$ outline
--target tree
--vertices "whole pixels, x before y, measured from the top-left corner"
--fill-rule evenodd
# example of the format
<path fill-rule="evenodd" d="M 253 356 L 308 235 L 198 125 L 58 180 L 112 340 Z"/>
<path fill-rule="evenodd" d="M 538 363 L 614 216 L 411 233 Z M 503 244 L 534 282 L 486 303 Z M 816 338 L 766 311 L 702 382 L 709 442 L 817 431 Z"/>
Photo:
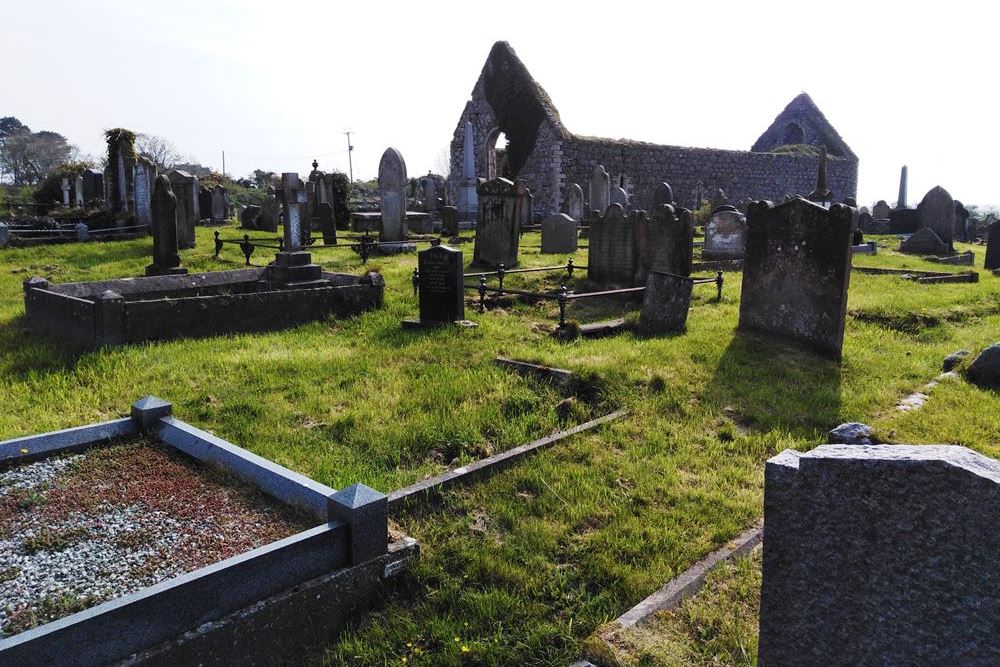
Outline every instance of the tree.
<path fill-rule="evenodd" d="M 145 134 L 137 134 L 136 139 L 136 150 L 137 154 L 150 160 L 162 171 L 174 168 L 184 158 L 174 144 L 166 139 L 155 135 Z"/>
<path fill-rule="evenodd" d="M 269 186 L 275 186 L 277 189 L 277 185 L 279 178 L 276 173 L 266 171 L 259 169 L 255 169 L 247 178 L 253 183 L 253 187 L 266 191 Z"/>
<path fill-rule="evenodd" d="M 49 131 L 32 132 L 21 123 L 19 128 L 12 123 L 5 123 L 2 150 L 0 150 L 0 172 L 8 174 L 15 185 L 35 184 L 41 181 L 58 165 L 71 160 L 76 156 L 77 149 L 68 143 L 65 137 L 60 134 Z"/>

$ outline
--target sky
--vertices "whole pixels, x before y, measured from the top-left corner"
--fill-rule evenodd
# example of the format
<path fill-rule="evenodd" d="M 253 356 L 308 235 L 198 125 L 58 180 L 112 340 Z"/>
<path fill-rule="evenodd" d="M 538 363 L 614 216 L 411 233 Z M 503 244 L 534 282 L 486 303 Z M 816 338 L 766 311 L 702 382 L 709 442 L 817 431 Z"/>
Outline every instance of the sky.
<path fill-rule="evenodd" d="M 321 169 L 349 171 L 346 130 L 352 131 L 354 178 L 374 178 L 383 149 L 393 145 L 403 153 L 410 176 L 447 170 L 447 151 L 459 118 L 494 41 L 507 40 L 557 107 L 567 129 L 578 134 L 678 145 L 747 150 L 795 95 L 806 91 L 860 159 L 858 201 L 896 200 L 900 166 L 909 167 L 909 204 L 914 205 L 936 184 L 967 204 L 1000 205 L 996 161 L 1000 151 L 996 32 L 1000 8 L 961 0 L 935 3 L 857 2 L 570 2 L 368 2 L 220 0 L 123 1 L 11 0 L 0 10 L 0 51 L 4 61 L 0 116 L 14 115 L 33 129 L 61 132 L 85 154 L 102 155 L 104 129 L 122 127 L 167 138 L 192 160 L 221 170 L 224 150 L 226 173 L 239 178 L 256 169 L 308 172 L 315 157 Z"/>

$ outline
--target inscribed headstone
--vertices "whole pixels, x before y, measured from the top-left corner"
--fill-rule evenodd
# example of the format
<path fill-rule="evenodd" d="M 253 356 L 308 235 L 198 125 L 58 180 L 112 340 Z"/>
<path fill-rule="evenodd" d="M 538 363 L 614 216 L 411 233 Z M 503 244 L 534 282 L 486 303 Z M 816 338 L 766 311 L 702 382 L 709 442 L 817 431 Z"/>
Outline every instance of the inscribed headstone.
<path fill-rule="evenodd" d="M 746 217 L 733 206 L 724 205 L 714 210 L 710 218 L 705 224 L 705 236 L 702 257 L 707 260 L 730 259 L 739 259 L 744 257 L 746 244 Z"/>
<path fill-rule="evenodd" d="M 518 262 L 518 245 L 526 190 L 521 180 L 516 184 L 506 179 L 499 178 L 480 184 L 477 189 L 479 210 L 474 249 L 474 263 L 481 266 L 493 268 L 503 263 L 506 268 L 513 268 Z"/>
<path fill-rule="evenodd" d="M 607 287 L 632 287 L 637 273 L 635 219 L 626 219 L 623 207 L 619 204 L 608 205 L 605 215 L 596 217 L 590 224 L 588 261 L 588 279 L 596 284 Z"/>
<path fill-rule="evenodd" d="M 421 322 L 451 322 L 464 320 L 463 251 L 444 245 L 436 245 L 418 253 L 418 273 L 419 309 Z"/>
<path fill-rule="evenodd" d="M 398 242 L 405 241 L 407 236 L 406 217 L 406 189 L 408 181 L 405 162 L 402 155 L 397 149 L 391 147 L 386 149 L 380 160 L 378 174 L 378 181 L 381 204 L 381 215 L 382 229 L 379 241 Z"/>

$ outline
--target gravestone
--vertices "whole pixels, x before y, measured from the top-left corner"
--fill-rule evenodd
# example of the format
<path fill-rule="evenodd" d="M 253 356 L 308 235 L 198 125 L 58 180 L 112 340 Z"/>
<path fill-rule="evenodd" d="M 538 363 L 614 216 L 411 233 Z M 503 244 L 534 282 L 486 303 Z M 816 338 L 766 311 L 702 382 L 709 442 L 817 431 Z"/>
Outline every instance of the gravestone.
<path fill-rule="evenodd" d="M 639 330 L 643 333 L 651 335 L 685 331 L 692 292 L 693 282 L 691 278 L 657 271 L 650 271 L 646 280 L 646 288 L 639 323 Z"/>
<path fill-rule="evenodd" d="M 558 213 L 550 216 L 541 223 L 541 254 L 562 254 L 575 253 L 578 246 L 578 222 L 566 214 Z"/>
<path fill-rule="evenodd" d="M 426 212 L 433 212 L 438 209 L 437 188 L 435 180 L 428 175 L 424 182 L 423 188 L 424 204 L 424 208 Z"/>
<path fill-rule="evenodd" d="M 135 223 L 139 225 L 150 225 L 152 221 L 151 205 L 152 193 L 156 180 L 156 168 L 154 164 L 144 158 L 140 158 L 135 162 L 134 183 Z"/>
<path fill-rule="evenodd" d="M 442 218 L 442 234 L 450 237 L 459 235 L 459 212 L 457 207 L 453 206 L 443 206 L 441 210 Z"/>
<path fill-rule="evenodd" d="M 655 271 L 689 277 L 692 267 L 693 239 L 694 226 L 690 211 L 665 204 L 661 204 L 654 208 L 649 217 L 637 216 L 636 236 L 638 263 L 635 285 L 646 284 L 648 272 Z"/>
<path fill-rule="evenodd" d="M 104 176 L 102 172 L 94 169 L 88 169 L 83 172 L 83 180 L 84 200 L 89 205 L 93 200 L 104 200 Z"/>
<path fill-rule="evenodd" d="M 212 222 L 217 223 L 225 222 L 227 214 L 227 208 L 226 189 L 221 184 L 216 186 L 212 191 L 211 200 L 211 216 Z"/>
<path fill-rule="evenodd" d="M 996 575 L 996 564 L 1000 559 L 1000 532 L 995 529 L 1000 510 L 1000 463 L 964 447 L 947 445 L 836 445 L 823 445 L 805 453 L 787 450 L 768 461 L 765 468 L 763 555 L 758 661 L 759 667 L 853 665 L 955 665 L 982 667 L 1000 665 L 1000 579 Z"/>
<path fill-rule="evenodd" d="M 68 178 L 62 178 L 61 182 L 62 202 L 63 206 L 70 206 L 70 186 Z"/>
<path fill-rule="evenodd" d="M 608 173 L 602 165 L 595 165 L 592 172 L 589 183 L 589 205 L 591 210 L 596 210 L 603 216 L 611 202 L 611 194 L 610 177 Z"/>
<path fill-rule="evenodd" d="M 628 208 L 628 194 L 623 188 L 619 187 L 612 188 L 611 197 L 611 203 L 615 203 L 620 204 L 624 208 Z"/>
<path fill-rule="evenodd" d="M 626 219 L 623 207 L 619 204 L 611 204 L 604 215 L 595 217 L 590 225 L 588 263 L 588 280 L 604 287 L 632 287 L 637 273 L 635 219 Z"/>
<path fill-rule="evenodd" d="M 584 216 L 584 202 L 583 191 L 579 184 L 574 183 L 569 186 L 567 197 L 567 213 L 569 217 L 578 222 L 583 220 Z"/>
<path fill-rule="evenodd" d="M 404 326 L 431 326 L 463 321 L 465 317 L 464 310 L 463 255 L 462 251 L 445 245 L 436 245 L 417 253 L 418 262 L 419 321 L 404 321 Z"/>
<path fill-rule="evenodd" d="M 247 205 L 239 215 L 240 225 L 242 229 L 253 230 L 258 230 L 257 221 L 261 214 L 261 207 L 254 205 Z"/>
<path fill-rule="evenodd" d="M 407 176 L 405 162 L 401 153 L 396 149 L 391 147 L 386 149 L 380 160 L 378 174 L 378 181 L 381 204 L 381 216 L 382 228 L 379 240 L 383 242 L 404 242 L 407 236 L 406 217 L 406 198 Z"/>
<path fill-rule="evenodd" d="M 6 247 L 10 241 L 10 228 L 8 224 L 4 223 L 0 223 L 0 248 Z"/>
<path fill-rule="evenodd" d="M 930 227 L 921 227 L 917 231 L 901 242 L 899 250 L 904 253 L 912 254 L 944 256 L 950 254 L 951 251 L 946 243 L 945 244 Z"/>
<path fill-rule="evenodd" d="M 177 200 L 178 243 L 180 248 L 195 248 L 195 228 L 200 218 L 199 193 L 200 189 L 197 177 L 181 170 L 171 170 L 167 175 L 171 184 L 171 188 Z"/>
<path fill-rule="evenodd" d="M 955 202 L 949 193 L 943 188 L 935 185 L 924 197 L 916 209 L 920 212 L 921 224 L 933 230 L 941 241 L 947 246 L 949 252 L 953 252 L 953 244 L 955 221 Z"/>
<path fill-rule="evenodd" d="M 322 202 L 317 205 L 317 215 L 324 245 L 337 245 L 337 240 L 336 229 L 333 209 L 331 204 L 326 202 Z"/>
<path fill-rule="evenodd" d="M 733 259 L 740 259 L 744 257 L 746 246 L 747 225 L 745 216 L 732 206 L 724 205 L 713 211 L 711 216 L 705 224 L 705 234 L 702 258 L 708 260 Z"/>
<path fill-rule="evenodd" d="M 857 229 L 863 233 L 874 233 L 873 223 L 874 221 L 872 216 L 865 207 L 862 207 L 857 214 Z"/>
<path fill-rule="evenodd" d="M 889 217 L 889 233 L 896 234 L 911 234 L 915 232 L 920 228 L 921 222 L 921 217 L 920 212 L 916 209 L 897 208 L 892 210 Z"/>
<path fill-rule="evenodd" d="M 205 185 L 199 185 L 198 192 L 198 200 L 199 220 L 206 220 L 211 221 L 213 201 L 213 190 Z"/>
<path fill-rule="evenodd" d="M 979 231 L 976 219 L 970 215 L 966 224 L 966 237 L 970 243 L 976 242 L 979 238 Z"/>
<path fill-rule="evenodd" d="M 766 201 L 753 202 L 749 207 L 739 322 L 739 331 L 753 331 L 796 340 L 838 359 L 842 350 L 851 262 L 852 210 L 838 203 L 827 209 L 798 197 L 776 206 Z"/>
<path fill-rule="evenodd" d="M 674 205 L 673 192 L 671 186 L 665 182 L 661 182 L 656 188 L 654 194 L 653 209 L 662 204 Z"/>
<path fill-rule="evenodd" d="M 171 189 L 169 178 L 163 174 L 156 179 L 151 204 L 151 218 L 153 241 L 153 263 L 146 267 L 145 274 L 149 276 L 186 274 L 188 269 L 182 268 L 178 252 L 177 217 L 177 200 Z"/>
<path fill-rule="evenodd" d="M 872 215 L 874 220 L 889 220 L 891 209 L 887 203 L 883 200 L 879 200 L 874 206 L 872 210 Z"/>
<path fill-rule="evenodd" d="M 460 222 L 474 222 L 478 214 L 477 191 L 478 184 L 476 179 L 473 127 L 471 122 L 467 121 L 464 128 L 462 174 L 462 179 L 459 188 L 459 195 L 458 208 Z"/>
<path fill-rule="evenodd" d="M 964 242 L 969 241 L 974 241 L 974 239 L 970 239 L 968 235 L 968 221 L 970 217 L 970 213 L 959 200 L 955 200 L 954 238 Z"/>
<path fill-rule="evenodd" d="M 257 228 L 261 231 L 276 233 L 280 215 L 280 203 L 278 200 L 273 186 L 269 186 L 265 200 L 262 205 L 260 214 L 256 221 Z"/>
<path fill-rule="evenodd" d="M 522 180 L 515 183 L 502 178 L 481 183 L 477 190 L 479 210 L 474 247 L 474 263 L 479 266 L 495 268 L 502 262 L 507 269 L 517 266 L 521 221 L 524 217 L 525 195 L 526 190 Z"/>
<path fill-rule="evenodd" d="M 984 265 L 984 268 L 990 270 L 1000 268 L 1000 221 L 995 221 L 988 226 L 986 232 L 987 246 Z"/>
<path fill-rule="evenodd" d="M 715 188 L 712 192 L 709 198 L 713 211 L 722 207 L 729 205 L 729 200 L 724 191 L 720 188 Z"/>
<path fill-rule="evenodd" d="M 312 263 L 310 253 L 303 250 L 304 242 L 308 240 L 307 208 L 308 204 L 304 185 L 296 172 L 282 173 L 280 198 L 284 208 L 283 249 L 277 253 L 274 262 L 268 265 L 263 283 L 269 287 L 292 287 L 303 288 L 329 285 L 328 281 L 322 278 L 322 268 Z"/>
<path fill-rule="evenodd" d="M 90 232 L 89 228 L 84 222 L 79 222 L 74 225 L 74 229 L 76 236 L 77 241 L 84 242 L 88 241 L 90 237 Z"/>
<path fill-rule="evenodd" d="M 78 207 L 84 207 L 86 201 L 84 193 L 84 180 L 82 175 L 77 175 L 74 181 L 74 187 L 75 205 Z"/>

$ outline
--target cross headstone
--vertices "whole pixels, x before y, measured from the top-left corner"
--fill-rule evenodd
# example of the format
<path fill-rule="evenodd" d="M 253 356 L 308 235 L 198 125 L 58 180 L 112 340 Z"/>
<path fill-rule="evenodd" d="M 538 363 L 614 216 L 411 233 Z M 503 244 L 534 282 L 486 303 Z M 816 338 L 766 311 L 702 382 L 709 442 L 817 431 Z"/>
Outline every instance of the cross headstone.
<path fill-rule="evenodd" d="M 518 246 L 521 223 L 524 216 L 525 196 L 526 190 L 522 181 L 515 183 L 503 178 L 499 178 L 480 184 L 477 190 L 479 210 L 474 249 L 474 264 L 495 269 L 502 262 L 507 269 L 515 267 L 518 260 Z"/>
<path fill-rule="evenodd" d="M 404 242 L 407 236 L 406 219 L 406 189 L 408 181 L 405 162 L 402 155 L 397 149 L 391 147 L 386 149 L 380 160 L 378 174 L 378 181 L 381 204 L 381 218 L 382 226 L 380 241 L 397 242 Z"/>
<path fill-rule="evenodd" d="M 595 165 L 589 181 L 589 186 L 590 198 L 589 205 L 592 210 L 597 210 L 603 216 L 606 210 L 611 203 L 611 194 L 610 177 L 608 173 L 602 165 Z"/>
<path fill-rule="evenodd" d="M 714 210 L 711 216 L 705 224 L 705 236 L 702 257 L 707 260 L 741 259 L 745 256 L 747 227 L 745 216 L 732 206 L 724 205 Z"/>
<path fill-rule="evenodd" d="M 947 246 L 949 250 L 953 250 L 953 244 L 955 221 L 955 203 L 950 194 L 940 186 L 935 186 L 925 196 L 916 209 L 920 212 L 921 224 L 933 230 L 940 240 Z"/>
<path fill-rule="evenodd" d="M 672 188 L 667 182 L 661 182 L 656 187 L 654 192 L 653 209 L 662 204 L 673 205 L 674 203 L 674 198 Z"/>
<path fill-rule="evenodd" d="M 156 179 L 151 204 L 151 212 L 153 243 L 153 263 L 146 267 L 146 276 L 186 274 L 188 269 L 181 267 L 178 251 L 177 218 L 177 200 L 171 189 L 169 178 L 165 175 L 161 175 Z"/>
<path fill-rule="evenodd" d="M 567 194 L 567 198 L 566 211 L 569 217 L 577 221 L 583 220 L 584 216 L 584 200 L 582 188 L 576 182 L 570 185 Z"/>
<path fill-rule="evenodd" d="M 550 216 L 541 223 L 541 254 L 562 254 L 575 253 L 578 246 L 578 222 L 567 214 L 557 213 Z"/>
<path fill-rule="evenodd" d="M 746 250 L 740 305 L 739 330 L 760 332 L 801 342 L 839 360 L 842 350 L 851 262 L 852 210 L 839 203 L 827 209 L 800 197 L 776 206 L 764 200 L 750 204 L 747 220 Z"/>

